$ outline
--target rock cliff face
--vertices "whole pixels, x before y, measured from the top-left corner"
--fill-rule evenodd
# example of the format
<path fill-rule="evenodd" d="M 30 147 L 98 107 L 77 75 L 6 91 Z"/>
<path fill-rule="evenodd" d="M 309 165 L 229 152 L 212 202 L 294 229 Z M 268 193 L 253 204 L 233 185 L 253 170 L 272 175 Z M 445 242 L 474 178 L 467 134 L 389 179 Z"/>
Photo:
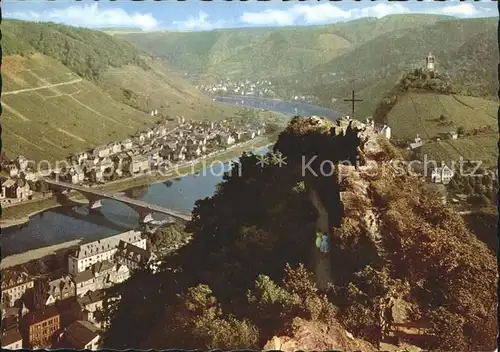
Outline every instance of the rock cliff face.
<path fill-rule="evenodd" d="M 332 323 L 328 325 L 318 322 L 310 322 L 296 317 L 293 324 L 293 330 L 289 336 L 275 336 L 264 346 L 263 350 L 279 350 L 287 352 L 293 352 L 298 350 L 311 351 L 329 350 L 356 351 L 370 352 L 376 350 L 372 345 L 367 342 L 355 338 L 337 323 Z"/>

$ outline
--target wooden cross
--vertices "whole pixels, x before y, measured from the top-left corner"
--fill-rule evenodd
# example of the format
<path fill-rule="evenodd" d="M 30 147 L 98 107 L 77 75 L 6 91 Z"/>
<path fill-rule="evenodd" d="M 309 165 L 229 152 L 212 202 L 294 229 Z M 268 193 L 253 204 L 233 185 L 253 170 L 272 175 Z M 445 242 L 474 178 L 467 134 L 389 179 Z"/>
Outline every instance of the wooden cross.
<path fill-rule="evenodd" d="M 352 102 L 352 116 L 354 119 L 355 106 L 355 102 L 360 102 L 364 100 L 359 99 L 355 99 L 355 93 L 353 89 L 352 94 L 352 98 L 350 99 L 344 99 L 344 101 L 348 102 Z"/>

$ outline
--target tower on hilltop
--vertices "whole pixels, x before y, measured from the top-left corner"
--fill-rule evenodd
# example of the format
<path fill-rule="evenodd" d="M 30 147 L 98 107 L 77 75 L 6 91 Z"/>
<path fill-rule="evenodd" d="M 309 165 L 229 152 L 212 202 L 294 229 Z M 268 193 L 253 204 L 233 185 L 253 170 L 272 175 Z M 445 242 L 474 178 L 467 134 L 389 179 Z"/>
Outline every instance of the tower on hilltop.
<path fill-rule="evenodd" d="M 430 52 L 429 54 L 426 58 L 426 70 L 431 71 L 429 72 L 434 72 L 435 70 L 435 58 Z"/>

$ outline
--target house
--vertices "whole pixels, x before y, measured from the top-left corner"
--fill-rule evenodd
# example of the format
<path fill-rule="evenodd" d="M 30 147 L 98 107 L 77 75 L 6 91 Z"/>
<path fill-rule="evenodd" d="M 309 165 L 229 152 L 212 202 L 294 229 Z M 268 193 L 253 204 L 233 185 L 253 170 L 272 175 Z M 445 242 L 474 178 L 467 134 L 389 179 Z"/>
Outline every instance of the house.
<path fill-rule="evenodd" d="M 119 242 L 124 241 L 145 249 L 146 247 L 146 239 L 142 238 L 140 231 L 131 230 L 126 232 L 109 237 L 96 241 L 80 245 L 78 249 L 68 257 L 68 270 L 70 274 L 76 274 L 84 271 L 90 268 L 95 263 L 107 260 L 109 261 L 113 261 L 114 254 L 116 253 Z"/>
<path fill-rule="evenodd" d="M 251 131 L 247 131 L 247 138 L 252 139 L 256 137 L 256 131 L 250 130 Z"/>
<path fill-rule="evenodd" d="M 15 164 L 19 170 L 20 171 L 25 171 L 28 166 L 28 161 L 24 156 L 20 155 L 14 160 Z"/>
<path fill-rule="evenodd" d="M 76 290 L 76 296 L 82 296 L 86 294 L 87 292 L 95 290 L 95 284 L 94 277 L 93 273 L 91 269 L 86 270 L 78 273 L 73 276 L 73 282 L 75 286 Z"/>
<path fill-rule="evenodd" d="M 120 263 L 125 265 L 131 269 L 136 269 L 148 265 L 152 261 L 156 259 L 155 255 L 147 249 L 136 246 L 133 244 L 122 241 L 120 241 L 116 255 L 117 261 Z"/>
<path fill-rule="evenodd" d="M 86 152 L 80 152 L 75 155 L 76 162 L 80 165 L 81 165 L 83 161 L 87 160 L 89 158 L 89 154 Z"/>
<path fill-rule="evenodd" d="M 114 164 L 110 157 L 104 157 L 96 166 L 97 170 L 98 169 L 102 172 L 104 172 L 109 169 L 113 170 L 114 168 Z"/>
<path fill-rule="evenodd" d="M 162 137 L 166 135 L 167 135 L 168 130 L 167 129 L 165 126 L 162 126 L 157 129 L 157 135 L 158 137 Z"/>
<path fill-rule="evenodd" d="M 444 166 L 433 169 L 431 173 L 431 181 L 437 183 L 441 183 L 446 184 L 450 182 L 454 175 L 454 171 L 445 165 Z"/>
<path fill-rule="evenodd" d="M 15 350 L 24 348 L 23 347 L 23 341 L 22 337 L 18 328 L 16 327 L 17 328 L 10 329 L 2 332 L 1 339 L 1 348 L 4 349 Z"/>
<path fill-rule="evenodd" d="M 122 150 L 128 150 L 132 149 L 133 145 L 133 143 L 131 139 L 127 139 L 121 142 L 121 146 Z"/>
<path fill-rule="evenodd" d="M 239 131 L 237 131 L 233 133 L 233 138 L 236 140 L 234 141 L 239 141 L 241 140 L 243 136 L 243 132 Z"/>
<path fill-rule="evenodd" d="M 414 142 L 410 142 L 409 145 L 409 149 L 413 149 L 412 150 L 420 147 L 424 144 L 423 143 L 421 139 L 417 133 L 416 139 L 415 137 Z"/>
<path fill-rule="evenodd" d="M 149 139 L 153 138 L 154 136 L 154 132 L 151 128 L 149 131 L 148 129 L 145 133 L 146 138 Z"/>
<path fill-rule="evenodd" d="M 92 271 L 94 278 L 94 284 L 95 290 L 100 290 L 108 287 L 112 285 L 111 279 L 113 274 L 115 270 L 116 265 L 107 260 L 95 263 L 90 270 Z"/>
<path fill-rule="evenodd" d="M 384 136 L 385 138 L 390 139 L 391 137 L 391 128 L 389 126 L 385 125 L 384 125 L 380 132 L 380 134 Z"/>
<path fill-rule="evenodd" d="M 130 173 L 133 174 L 144 172 L 150 170 L 150 161 L 148 157 L 141 155 L 136 155 L 138 156 L 134 156 L 131 158 L 130 169 Z"/>
<path fill-rule="evenodd" d="M 29 169 L 25 169 L 27 170 L 21 172 L 20 174 L 20 178 L 24 180 L 33 182 L 37 181 L 38 177 L 36 173 Z"/>
<path fill-rule="evenodd" d="M 1 332 L 5 332 L 11 330 L 18 329 L 19 325 L 20 308 L 7 308 L 2 310 Z"/>
<path fill-rule="evenodd" d="M 91 291 L 87 292 L 84 296 L 79 298 L 78 301 L 80 305 L 88 314 L 88 320 L 94 324 L 99 325 L 97 317 L 102 310 L 105 297 L 104 293 L 101 289 L 96 291 Z"/>
<path fill-rule="evenodd" d="M 121 152 L 122 148 L 122 147 L 121 143 L 117 142 L 114 142 L 110 144 L 109 147 L 111 151 L 110 150 L 110 154 L 115 154 Z"/>
<path fill-rule="evenodd" d="M 69 169 L 69 176 L 71 183 L 75 184 L 79 184 L 83 182 L 85 178 L 85 175 L 83 171 L 80 166 L 75 165 Z"/>
<path fill-rule="evenodd" d="M 121 283 L 127 280 L 130 276 L 131 275 L 130 270 L 127 265 L 118 263 L 115 267 L 110 279 L 112 282 L 116 284 Z"/>
<path fill-rule="evenodd" d="M 63 300 L 76 295 L 76 288 L 71 276 L 67 275 L 62 277 L 48 282 L 49 288 L 48 292 L 57 300 Z"/>
<path fill-rule="evenodd" d="M 55 305 L 58 310 L 60 314 L 60 328 L 63 329 L 67 327 L 74 322 L 78 320 L 87 319 L 88 317 L 88 312 L 82 307 L 78 301 L 76 296 L 75 296 L 62 300 L 57 300 Z"/>
<path fill-rule="evenodd" d="M 53 339 L 55 337 L 55 333 L 60 329 L 60 315 L 56 307 L 53 304 L 52 306 L 44 307 L 40 310 L 28 313 L 21 319 L 21 334 L 26 343 L 27 347 L 34 349 L 48 348 L 52 347 Z"/>
<path fill-rule="evenodd" d="M 2 198 L 11 198 L 20 200 L 24 200 L 30 197 L 33 193 L 30 187 L 28 182 L 21 179 L 7 179 L 2 185 Z"/>
<path fill-rule="evenodd" d="M 111 151 L 109 147 L 106 145 L 102 145 L 104 146 L 99 146 L 93 149 L 92 153 L 94 157 L 104 158 L 105 157 L 109 156 Z"/>
<path fill-rule="evenodd" d="M 97 331 L 97 328 L 87 321 L 80 320 L 76 321 L 66 328 L 62 335 L 60 345 L 61 347 L 80 350 L 98 350 L 100 347 L 101 337 Z"/>
<path fill-rule="evenodd" d="M 235 141 L 235 140 L 232 135 L 226 134 L 219 134 L 219 143 L 224 146 L 226 147 L 233 144 Z"/>
<path fill-rule="evenodd" d="M 7 167 L 8 172 L 9 170 L 9 175 L 10 177 L 14 177 L 18 176 L 19 172 L 17 165 L 13 164 L 9 164 Z"/>
<path fill-rule="evenodd" d="M 454 131 L 452 131 L 448 133 L 448 137 L 451 139 L 455 140 L 458 139 L 458 133 Z"/>
<path fill-rule="evenodd" d="M 1 303 L 7 303 L 8 307 L 12 307 L 16 301 L 20 299 L 24 294 L 28 290 L 34 287 L 34 280 L 28 276 L 28 274 L 24 272 L 9 271 L 2 274 L 1 291 Z"/>

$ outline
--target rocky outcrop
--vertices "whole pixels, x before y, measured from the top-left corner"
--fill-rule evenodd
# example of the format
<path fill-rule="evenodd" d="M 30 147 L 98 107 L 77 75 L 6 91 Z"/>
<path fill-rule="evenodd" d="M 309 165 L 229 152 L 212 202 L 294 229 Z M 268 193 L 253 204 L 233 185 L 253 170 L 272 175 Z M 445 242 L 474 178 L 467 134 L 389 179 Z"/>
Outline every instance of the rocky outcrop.
<path fill-rule="evenodd" d="M 287 336 L 275 336 L 264 346 L 263 350 L 279 350 L 287 352 L 292 352 L 300 350 L 307 351 L 333 350 L 352 351 L 361 351 L 366 352 L 377 351 L 369 342 L 354 338 L 351 334 L 341 327 L 338 323 L 334 322 L 328 325 L 315 321 L 316 322 L 307 321 L 296 317 L 293 323 L 292 332 Z"/>

